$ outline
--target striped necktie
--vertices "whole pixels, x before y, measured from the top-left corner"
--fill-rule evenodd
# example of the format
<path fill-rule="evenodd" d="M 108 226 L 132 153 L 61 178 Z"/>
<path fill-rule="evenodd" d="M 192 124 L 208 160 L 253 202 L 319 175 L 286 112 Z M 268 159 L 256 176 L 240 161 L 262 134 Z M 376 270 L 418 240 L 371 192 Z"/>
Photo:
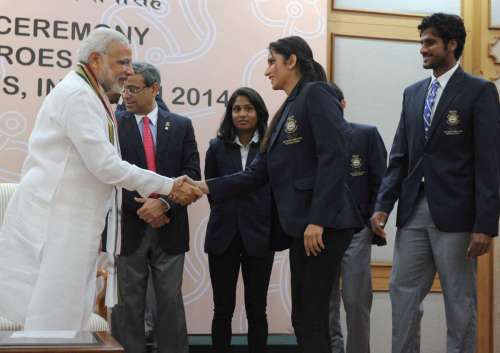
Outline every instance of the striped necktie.
<path fill-rule="evenodd" d="M 423 112 L 424 128 L 424 133 L 426 140 L 428 137 L 428 135 L 431 124 L 432 110 L 435 103 L 437 92 L 438 89 L 440 85 L 438 81 L 434 80 L 429 88 L 425 102 L 424 113 Z"/>

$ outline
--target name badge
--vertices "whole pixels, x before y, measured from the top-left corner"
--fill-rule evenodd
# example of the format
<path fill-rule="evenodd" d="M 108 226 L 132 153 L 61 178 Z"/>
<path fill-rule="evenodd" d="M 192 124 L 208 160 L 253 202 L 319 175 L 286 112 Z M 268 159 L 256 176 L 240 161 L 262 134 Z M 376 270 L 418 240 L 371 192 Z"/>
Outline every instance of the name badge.
<path fill-rule="evenodd" d="M 463 134 L 463 130 L 460 128 L 461 122 L 460 117 L 457 111 L 455 110 L 450 110 L 446 118 L 447 129 L 443 131 L 445 135 L 451 136 Z"/>
<path fill-rule="evenodd" d="M 299 126 L 297 121 L 295 117 L 294 116 L 290 116 L 286 119 L 285 123 L 284 130 L 287 135 L 287 137 L 283 142 L 283 144 L 288 145 L 294 144 L 298 143 L 302 141 L 302 137 L 298 135 L 297 131 Z"/>

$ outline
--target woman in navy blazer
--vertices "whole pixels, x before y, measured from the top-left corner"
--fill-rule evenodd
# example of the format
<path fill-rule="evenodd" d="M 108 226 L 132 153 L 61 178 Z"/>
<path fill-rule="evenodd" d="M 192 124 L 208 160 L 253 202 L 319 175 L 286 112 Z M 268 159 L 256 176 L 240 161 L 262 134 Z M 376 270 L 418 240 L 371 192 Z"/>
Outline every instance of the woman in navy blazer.
<path fill-rule="evenodd" d="M 273 119 L 263 141 L 261 152 L 243 172 L 198 183 L 201 189 L 210 195 L 213 200 L 221 201 L 250 192 L 267 183 L 271 189 L 271 241 L 275 249 L 290 248 L 290 258 L 292 301 L 292 322 L 302 353 L 330 353 L 330 345 L 328 325 L 329 299 L 334 278 L 339 269 L 341 259 L 355 232 L 363 228 L 363 222 L 358 212 L 346 183 L 348 160 L 346 136 L 349 128 L 343 117 L 339 101 L 331 87 L 326 82 L 326 75 L 321 65 L 314 61 L 312 51 L 301 37 L 291 36 L 272 42 L 269 47 L 268 66 L 265 75 L 270 79 L 273 90 L 284 90 L 288 97 Z"/>
<path fill-rule="evenodd" d="M 264 185 L 256 191 L 221 202 L 216 202 L 209 197 L 211 209 L 205 240 L 205 250 L 208 254 L 210 275 L 212 283 L 214 304 L 214 314 L 212 324 L 212 339 L 214 351 L 218 353 L 230 352 L 231 330 L 231 323 L 236 301 L 236 288 L 240 267 L 243 277 L 245 292 L 245 305 L 248 323 L 248 345 L 250 353 L 266 353 L 268 330 L 266 311 L 267 295 L 274 255 L 270 247 L 270 191 L 268 185 Z M 258 151 L 267 126 L 268 113 L 264 102 L 258 93 L 250 88 L 244 87 L 236 90 L 230 98 L 217 137 L 210 142 L 205 161 L 205 178 L 210 179 L 240 172 L 251 163 Z"/>

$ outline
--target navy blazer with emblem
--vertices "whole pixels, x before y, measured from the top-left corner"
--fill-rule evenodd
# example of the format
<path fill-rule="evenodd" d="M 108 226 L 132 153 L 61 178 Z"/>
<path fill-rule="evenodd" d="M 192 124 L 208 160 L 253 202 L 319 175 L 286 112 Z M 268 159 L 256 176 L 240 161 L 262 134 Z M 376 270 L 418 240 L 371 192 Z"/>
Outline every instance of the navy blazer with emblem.
<path fill-rule="evenodd" d="M 339 101 L 329 85 L 322 82 L 299 82 L 288 97 L 283 107 L 281 116 L 273 130 L 266 151 L 259 153 L 250 166 L 243 172 L 229 176 L 207 180 L 211 196 L 216 200 L 222 200 L 255 190 L 266 183 L 270 183 L 272 200 L 271 209 L 271 240 L 273 249 L 279 250 L 288 247 L 289 237 L 302 237 L 308 224 L 314 224 L 335 230 L 351 229 L 358 230 L 363 227 L 363 223 L 346 182 L 348 162 L 347 140 L 348 126 L 343 116 Z"/>
<path fill-rule="evenodd" d="M 265 256 L 271 254 L 270 241 L 270 210 L 271 202 L 269 185 L 265 185 L 256 191 L 219 202 L 214 202 L 209 194 L 211 210 L 206 232 L 205 245 L 205 252 L 213 254 L 222 254 L 230 244 L 236 235 L 241 237 L 246 252 L 251 256 Z M 212 139 L 206 154 L 205 165 L 205 178 L 208 179 L 236 173 L 242 171 L 242 163 L 240 146 L 233 142 L 226 142 L 219 138 Z M 251 142 L 245 166 L 249 166 L 259 151 L 259 144 Z"/>
<path fill-rule="evenodd" d="M 444 90 L 433 117 L 427 142 L 424 137 L 423 108 L 431 78 L 416 83 L 406 89 L 404 93 L 402 113 L 390 154 L 388 168 L 382 182 L 377 200 L 376 211 L 390 212 L 398 198 L 397 227 L 403 227 L 415 208 L 423 177 L 425 181 L 425 193 L 428 200 L 431 216 L 437 228 L 444 232 L 478 232 L 493 235 L 498 235 L 499 196 L 498 159 L 500 136 L 498 122 L 500 114 L 500 106 L 498 92 L 493 83 L 466 73 L 459 67 L 451 77 Z"/>
<path fill-rule="evenodd" d="M 174 178 L 185 174 L 198 181 L 201 176 L 199 162 L 199 155 L 193 127 L 190 119 L 164 110 L 159 107 L 158 112 L 156 143 L 156 162 L 158 174 Z M 187 208 L 169 201 L 171 208 L 167 213 L 170 218 L 170 223 L 155 230 L 159 233 L 159 246 L 170 255 L 183 253 L 189 250 L 189 229 Z M 134 200 L 134 197 L 140 197 L 137 192 L 123 189 L 122 223 L 122 245 L 121 254 L 125 256 L 131 254 L 139 247 L 146 228 L 148 224 L 140 219 L 136 212 L 142 205 Z M 146 159 L 141 134 L 134 114 L 126 111 L 117 113 L 119 139 L 122 157 L 125 160 L 142 168 L 147 169 Z"/>
<path fill-rule="evenodd" d="M 370 218 L 374 210 L 376 200 L 381 181 L 385 173 L 387 160 L 387 152 L 383 141 L 376 127 L 369 125 L 354 123 L 349 123 L 351 137 L 349 151 L 348 184 L 366 226 L 370 227 Z M 372 243 L 379 245 L 386 245 L 386 240 L 373 234 Z"/>

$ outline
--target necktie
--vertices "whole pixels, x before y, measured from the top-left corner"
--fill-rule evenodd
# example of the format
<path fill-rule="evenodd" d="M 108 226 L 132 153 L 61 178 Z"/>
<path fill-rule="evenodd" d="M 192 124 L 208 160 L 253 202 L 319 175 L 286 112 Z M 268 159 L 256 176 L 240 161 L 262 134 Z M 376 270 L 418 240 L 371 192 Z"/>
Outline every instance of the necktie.
<path fill-rule="evenodd" d="M 429 88 L 425 102 L 424 113 L 423 112 L 424 128 L 424 133 L 426 140 L 428 137 L 428 135 L 431 124 L 431 118 L 433 106 L 434 106 L 438 88 L 440 86 L 438 81 L 434 80 Z"/>
<path fill-rule="evenodd" d="M 148 117 L 144 116 L 142 120 L 143 122 L 143 142 L 146 160 L 147 168 L 152 171 L 156 172 L 156 167 L 155 150 L 154 145 L 153 138 L 150 127 L 150 121 Z"/>

